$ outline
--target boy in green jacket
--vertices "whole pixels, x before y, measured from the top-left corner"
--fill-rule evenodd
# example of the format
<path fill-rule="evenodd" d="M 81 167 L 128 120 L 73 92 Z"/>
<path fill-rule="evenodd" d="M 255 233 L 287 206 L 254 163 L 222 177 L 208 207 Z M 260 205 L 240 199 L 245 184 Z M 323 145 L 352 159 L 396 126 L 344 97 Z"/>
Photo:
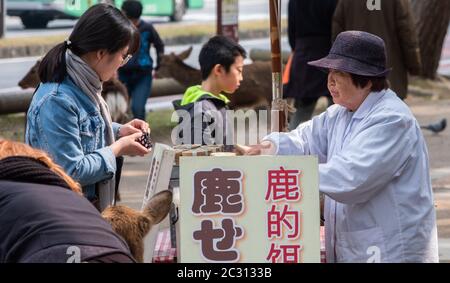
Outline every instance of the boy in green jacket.
<path fill-rule="evenodd" d="M 202 48 L 199 57 L 202 79 L 201 85 L 193 86 L 187 89 L 181 101 L 179 100 L 173 102 L 175 109 L 180 117 L 178 127 L 173 130 L 177 132 L 176 144 L 195 144 L 210 145 L 215 144 L 232 146 L 233 142 L 233 134 L 228 126 L 227 119 L 227 113 L 229 100 L 222 92 L 232 94 L 238 89 L 243 78 L 242 72 L 246 56 L 246 52 L 244 48 L 230 39 L 222 36 L 215 36 L 208 41 Z"/>

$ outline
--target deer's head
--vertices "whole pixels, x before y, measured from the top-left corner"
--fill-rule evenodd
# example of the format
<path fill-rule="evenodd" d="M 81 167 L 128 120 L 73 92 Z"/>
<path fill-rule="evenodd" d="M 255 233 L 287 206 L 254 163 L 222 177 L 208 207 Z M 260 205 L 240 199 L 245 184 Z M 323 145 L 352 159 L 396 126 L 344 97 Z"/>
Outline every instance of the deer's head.
<path fill-rule="evenodd" d="M 18 84 L 22 89 L 31 88 L 35 88 L 39 85 L 40 81 L 38 71 L 41 60 L 38 60 L 33 66 L 27 73 L 19 82 Z"/>
<path fill-rule="evenodd" d="M 155 75 L 157 79 L 158 78 L 171 78 L 176 77 L 178 71 L 179 72 L 180 71 L 180 67 L 185 65 L 183 61 L 189 57 L 191 53 L 193 48 L 191 47 L 184 51 L 178 54 L 173 53 L 163 55 L 161 59 L 160 66 Z"/>
<path fill-rule="evenodd" d="M 172 201 L 172 193 L 168 189 L 157 194 L 150 199 L 142 212 L 133 209 L 126 206 L 117 205 L 106 208 L 102 213 L 103 218 L 110 223 L 114 231 L 122 237 L 127 243 L 134 258 L 139 262 L 143 262 L 144 248 L 144 238 L 155 224 L 160 223 L 167 215 L 169 213 Z"/>

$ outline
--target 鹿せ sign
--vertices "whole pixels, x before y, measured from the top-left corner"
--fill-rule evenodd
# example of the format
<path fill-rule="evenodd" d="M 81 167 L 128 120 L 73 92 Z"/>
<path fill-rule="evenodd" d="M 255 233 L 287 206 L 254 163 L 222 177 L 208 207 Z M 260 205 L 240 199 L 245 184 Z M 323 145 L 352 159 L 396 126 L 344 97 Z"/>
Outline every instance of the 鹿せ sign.
<path fill-rule="evenodd" d="M 180 227 L 178 251 L 181 262 L 298 262 L 320 262 L 320 222 L 318 176 L 318 162 L 316 157 L 274 156 L 240 157 L 182 157 L 180 165 L 180 190 L 179 223 Z"/>

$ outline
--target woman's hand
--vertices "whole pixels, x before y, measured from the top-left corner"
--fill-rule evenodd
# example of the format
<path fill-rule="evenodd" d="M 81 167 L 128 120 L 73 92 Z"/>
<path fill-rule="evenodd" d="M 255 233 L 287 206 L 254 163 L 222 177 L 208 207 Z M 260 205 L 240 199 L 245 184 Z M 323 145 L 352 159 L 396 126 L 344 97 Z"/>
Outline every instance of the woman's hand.
<path fill-rule="evenodd" d="M 242 155 L 247 155 L 251 156 L 256 155 L 274 155 L 276 151 L 275 145 L 272 142 L 268 141 L 264 141 L 260 144 L 251 146 L 246 146 L 236 145 L 235 148 L 238 153 Z"/>
<path fill-rule="evenodd" d="M 133 119 L 133 120 L 126 124 L 124 125 L 129 125 L 137 129 L 141 130 L 145 132 L 150 132 L 150 128 L 148 123 L 142 120 L 138 119 Z"/>
<path fill-rule="evenodd" d="M 136 141 L 136 140 L 142 136 L 142 133 L 139 129 L 138 132 L 127 136 L 123 137 L 115 142 L 110 146 L 113 152 L 116 157 L 125 155 L 132 156 L 137 156 L 135 155 L 143 156 L 149 153 L 151 151 L 140 144 L 140 143 Z"/>
<path fill-rule="evenodd" d="M 146 132 L 150 132 L 149 124 L 144 121 L 137 119 L 135 119 L 121 126 L 119 132 L 119 137 L 125 137 L 133 134 L 142 132 L 142 131 Z"/>

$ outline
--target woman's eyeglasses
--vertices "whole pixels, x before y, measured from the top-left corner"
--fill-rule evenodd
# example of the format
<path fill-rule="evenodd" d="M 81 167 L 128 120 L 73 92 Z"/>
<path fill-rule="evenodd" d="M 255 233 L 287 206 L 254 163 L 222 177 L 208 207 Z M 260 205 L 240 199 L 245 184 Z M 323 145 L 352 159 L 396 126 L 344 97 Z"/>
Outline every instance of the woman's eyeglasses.
<path fill-rule="evenodd" d="M 127 54 L 122 56 L 123 62 L 122 60 L 121 66 L 123 66 L 127 64 L 128 62 L 132 57 L 132 56 L 131 54 Z"/>

